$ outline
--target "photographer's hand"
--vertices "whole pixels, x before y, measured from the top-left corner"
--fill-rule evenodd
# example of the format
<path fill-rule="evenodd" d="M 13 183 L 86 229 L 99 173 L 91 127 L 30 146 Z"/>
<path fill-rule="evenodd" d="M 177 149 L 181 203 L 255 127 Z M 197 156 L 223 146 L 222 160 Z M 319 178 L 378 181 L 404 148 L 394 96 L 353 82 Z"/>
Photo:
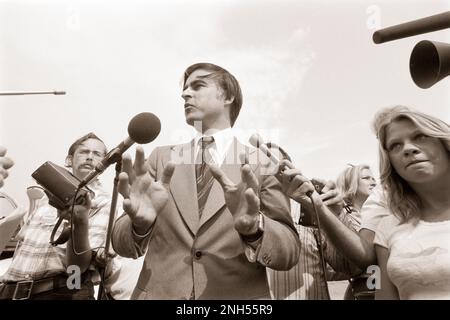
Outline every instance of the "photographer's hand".
<path fill-rule="evenodd" d="M 69 239 L 66 249 L 67 263 L 68 266 L 73 265 L 79 266 L 81 273 L 87 270 L 91 261 L 92 253 L 88 237 L 89 233 L 89 213 L 91 209 L 91 198 L 89 193 L 87 193 L 82 202 L 74 205 L 73 209 L 73 213 L 71 217 L 73 228 L 71 235 L 74 239 Z M 60 212 L 60 214 L 67 216 L 72 208 Z"/>

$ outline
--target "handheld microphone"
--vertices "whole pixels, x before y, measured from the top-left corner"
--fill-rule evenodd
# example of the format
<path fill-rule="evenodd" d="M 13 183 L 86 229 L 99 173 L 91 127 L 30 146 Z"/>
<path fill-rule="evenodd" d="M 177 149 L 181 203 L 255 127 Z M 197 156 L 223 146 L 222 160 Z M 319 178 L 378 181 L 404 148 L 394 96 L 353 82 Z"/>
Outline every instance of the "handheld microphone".
<path fill-rule="evenodd" d="M 450 11 L 446 12 L 427 17 L 396 25 L 376 31 L 373 35 L 373 39 L 374 43 L 378 44 L 390 41 L 421 34 L 440 30 L 450 28 Z"/>
<path fill-rule="evenodd" d="M 158 117 L 151 113 L 143 112 L 133 117 L 128 126 L 128 132 L 129 136 L 116 147 L 109 152 L 100 163 L 98 163 L 94 170 L 85 177 L 80 183 L 79 188 L 86 186 L 91 181 L 106 170 L 110 165 L 121 160 L 121 155 L 135 143 L 144 144 L 151 142 L 159 135 L 161 128 L 161 124 Z"/>
<path fill-rule="evenodd" d="M 266 154 L 271 160 L 275 165 L 279 165 L 280 161 L 270 150 L 267 146 L 268 145 L 274 145 L 284 154 L 286 158 L 290 160 L 290 158 L 288 154 L 282 148 L 278 146 L 273 143 L 264 143 L 263 139 L 259 134 L 255 133 L 250 137 L 249 141 L 254 147 L 258 148 Z M 319 182 L 318 181 L 313 179 L 311 182 L 314 186 L 316 191 L 320 194 L 322 193 L 321 191 L 324 186 L 324 185 Z M 307 193 L 308 196 L 311 197 L 313 193 L 312 191 Z"/>
<path fill-rule="evenodd" d="M 254 133 L 249 139 L 250 144 L 255 147 L 259 149 L 266 154 L 269 158 L 275 165 L 279 165 L 280 161 L 270 150 L 264 143 L 264 141 L 262 137 L 257 133 Z"/>

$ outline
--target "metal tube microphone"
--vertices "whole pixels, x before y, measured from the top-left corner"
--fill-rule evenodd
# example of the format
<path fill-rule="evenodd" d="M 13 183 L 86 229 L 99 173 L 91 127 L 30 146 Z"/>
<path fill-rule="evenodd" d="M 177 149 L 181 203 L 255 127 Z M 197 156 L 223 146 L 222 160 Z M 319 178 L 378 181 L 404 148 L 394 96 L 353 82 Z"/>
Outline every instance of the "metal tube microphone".
<path fill-rule="evenodd" d="M 67 93 L 64 91 L 36 91 L 34 92 L 0 92 L 0 95 L 29 95 L 46 94 L 60 95 L 64 95 Z"/>
<path fill-rule="evenodd" d="M 373 35 L 373 39 L 374 43 L 378 44 L 398 39 L 417 35 L 421 34 L 440 30 L 450 28 L 450 11 L 446 12 L 427 17 L 396 25 L 376 31 Z"/>

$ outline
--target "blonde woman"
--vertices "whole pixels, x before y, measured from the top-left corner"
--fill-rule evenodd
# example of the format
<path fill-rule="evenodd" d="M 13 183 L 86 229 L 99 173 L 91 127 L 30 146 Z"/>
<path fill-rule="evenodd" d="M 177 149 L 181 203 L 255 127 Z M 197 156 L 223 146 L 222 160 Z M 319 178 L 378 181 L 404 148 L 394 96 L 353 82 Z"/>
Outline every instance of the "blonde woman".
<path fill-rule="evenodd" d="M 400 106 L 383 110 L 375 116 L 374 126 L 379 142 L 381 182 L 385 190 L 388 208 L 392 214 L 382 219 L 377 229 L 374 244 L 379 265 L 381 269 L 381 287 L 376 294 L 376 299 L 450 299 L 450 126 L 437 118 Z"/>
<path fill-rule="evenodd" d="M 352 223 L 351 224 L 358 232 L 361 224 L 361 209 L 363 205 L 376 185 L 376 181 L 369 166 L 361 164 L 363 165 L 349 165 L 338 177 L 336 183 L 338 188 L 343 196 L 343 199 L 345 203 L 345 210 L 341 216 L 344 219 L 350 219 Z"/>

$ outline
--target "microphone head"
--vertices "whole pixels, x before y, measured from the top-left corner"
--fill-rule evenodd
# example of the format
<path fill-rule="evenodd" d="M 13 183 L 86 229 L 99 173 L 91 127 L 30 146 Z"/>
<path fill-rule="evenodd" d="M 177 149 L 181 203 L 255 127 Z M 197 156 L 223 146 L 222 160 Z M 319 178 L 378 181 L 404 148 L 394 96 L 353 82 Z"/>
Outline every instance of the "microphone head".
<path fill-rule="evenodd" d="M 139 144 L 145 144 L 150 142 L 154 140 L 159 134 L 161 129 L 161 125 L 160 121 L 158 117 L 152 113 L 147 112 L 143 112 L 133 117 L 129 123 L 128 128 L 128 133 L 130 138 L 134 141 Z"/>
<path fill-rule="evenodd" d="M 264 144 L 264 140 L 263 139 L 258 133 L 254 133 L 249 139 L 250 144 L 255 147 L 258 148 L 263 144 Z"/>

